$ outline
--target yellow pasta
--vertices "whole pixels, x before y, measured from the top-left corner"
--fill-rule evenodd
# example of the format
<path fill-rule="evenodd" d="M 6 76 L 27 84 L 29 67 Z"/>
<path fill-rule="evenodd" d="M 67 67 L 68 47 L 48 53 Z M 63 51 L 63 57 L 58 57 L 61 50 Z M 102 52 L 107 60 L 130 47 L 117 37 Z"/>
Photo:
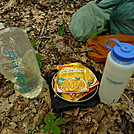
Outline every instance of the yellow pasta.
<path fill-rule="evenodd" d="M 67 78 L 69 79 L 65 79 L 63 83 L 58 85 L 59 89 L 69 92 L 82 90 L 83 89 L 85 88 L 85 84 L 84 81 L 71 78 Z"/>
<path fill-rule="evenodd" d="M 70 64 L 66 64 L 58 66 L 57 69 L 59 70 L 56 77 L 55 78 L 55 92 L 60 92 L 64 91 L 69 92 L 73 92 L 80 91 L 85 92 L 89 91 L 90 84 L 91 85 L 94 81 L 94 75 L 92 71 L 86 67 L 84 66 L 80 63 L 72 63 Z"/>

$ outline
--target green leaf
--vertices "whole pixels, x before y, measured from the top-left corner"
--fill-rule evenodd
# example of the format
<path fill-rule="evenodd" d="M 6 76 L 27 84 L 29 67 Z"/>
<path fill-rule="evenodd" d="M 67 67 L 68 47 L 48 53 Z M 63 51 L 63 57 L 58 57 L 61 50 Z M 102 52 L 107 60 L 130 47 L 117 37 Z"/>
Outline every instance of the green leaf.
<path fill-rule="evenodd" d="M 42 64 L 41 59 L 42 61 L 42 55 L 40 53 L 36 53 L 37 62 L 38 62 L 40 68 L 42 68 Z"/>
<path fill-rule="evenodd" d="M 52 62 L 51 60 L 50 65 L 53 65 L 53 61 Z"/>
<path fill-rule="evenodd" d="M 42 68 L 43 65 L 42 62 L 39 62 L 39 68 Z"/>
<path fill-rule="evenodd" d="M 38 44 L 37 40 L 32 40 L 33 47 L 36 48 L 37 44 Z"/>
<path fill-rule="evenodd" d="M 93 38 L 97 36 L 97 32 L 92 32 L 91 34 L 91 38 Z"/>
<path fill-rule="evenodd" d="M 33 28 L 32 27 L 28 27 L 24 29 L 27 31 L 25 32 L 29 32 L 33 30 Z"/>
<path fill-rule="evenodd" d="M 52 126 L 52 130 L 53 134 L 61 134 L 61 131 L 59 127 L 58 126 L 54 126 L 53 128 Z"/>
<path fill-rule="evenodd" d="M 91 38 L 93 38 L 97 36 L 99 34 L 107 30 L 108 29 L 101 29 L 103 30 L 96 31 L 91 33 Z"/>
<path fill-rule="evenodd" d="M 59 117 L 59 118 L 55 120 L 54 125 L 55 126 L 66 122 L 64 119 Z"/>
<path fill-rule="evenodd" d="M 61 0 L 55 0 L 55 2 L 59 3 Z"/>
<path fill-rule="evenodd" d="M 46 133 L 50 131 L 52 127 L 51 125 L 47 125 L 41 128 L 45 131 L 42 132 Z"/>
<path fill-rule="evenodd" d="M 14 88 L 14 83 L 11 83 L 11 85 L 10 83 L 8 87 L 13 88 Z"/>
<path fill-rule="evenodd" d="M 63 18 L 63 22 L 60 27 L 58 33 L 60 36 L 64 34 L 65 33 L 64 29 L 65 31 L 65 23 Z"/>
<path fill-rule="evenodd" d="M 47 114 L 45 118 L 44 119 L 47 125 L 48 124 L 53 125 L 54 123 L 54 114 Z"/>
<path fill-rule="evenodd" d="M 36 53 L 36 55 L 37 61 L 41 61 L 42 57 L 43 56 L 39 53 Z"/>

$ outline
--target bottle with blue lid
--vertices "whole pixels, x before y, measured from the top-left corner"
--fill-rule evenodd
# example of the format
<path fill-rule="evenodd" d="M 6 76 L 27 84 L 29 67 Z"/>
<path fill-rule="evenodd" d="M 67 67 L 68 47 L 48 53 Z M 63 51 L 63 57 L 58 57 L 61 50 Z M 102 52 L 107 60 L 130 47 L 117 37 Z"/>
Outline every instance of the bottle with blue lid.
<path fill-rule="evenodd" d="M 99 90 L 99 94 L 101 101 L 107 104 L 117 103 L 120 98 L 134 70 L 134 45 L 127 43 L 121 43 L 119 40 L 115 39 L 109 39 L 106 44 L 107 48 L 111 49 L 111 50 L 108 55 L 101 82 Z M 110 42 L 112 41 L 116 42 L 116 44 L 113 48 L 111 47 L 110 46 Z"/>

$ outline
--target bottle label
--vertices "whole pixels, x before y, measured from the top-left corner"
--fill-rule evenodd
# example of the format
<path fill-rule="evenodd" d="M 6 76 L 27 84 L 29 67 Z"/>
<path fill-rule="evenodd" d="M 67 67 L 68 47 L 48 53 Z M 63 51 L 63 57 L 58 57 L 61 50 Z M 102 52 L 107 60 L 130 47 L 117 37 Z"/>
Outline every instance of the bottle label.
<path fill-rule="evenodd" d="M 121 81 L 115 81 L 108 77 L 107 78 L 107 82 L 108 80 L 109 84 L 115 85 L 116 86 L 121 85 L 125 82 Z"/>
<path fill-rule="evenodd" d="M 22 69 L 21 65 L 20 67 L 19 64 L 17 61 L 18 58 L 15 52 L 14 51 L 11 51 L 7 52 L 11 61 L 12 61 L 12 65 L 16 71 L 17 69 L 18 71 L 14 76 L 16 77 L 19 84 L 20 86 L 21 84 L 21 86 L 24 91 L 24 93 L 27 93 L 31 91 L 30 89 L 26 88 L 26 82 L 22 75 L 21 75 L 23 70 Z"/>
<path fill-rule="evenodd" d="M 3 46 L 2 41 L 0 41 L 0 52 L 2 55 L 3 56 L 10 59 L 11 61 L 11 65 L 14 69 L 14 72 L 16 72 L 14 75 L 14 76 L 18 82 L 18 84 L 22 87 L 23 93 L 27 93 L 31 91 L 32 90 L 28 88 L 27 89 L 26 84 L 27 86 L 25 78 L 23 77 L 24 73 L 23 68 L 21 65 L 20 60 L 19 62 L 19 58 L 15 52 L 16 51 L 12 51 L 13 47 L 12 45 L 8 46 L 10 45 L 4 45 Z"/>

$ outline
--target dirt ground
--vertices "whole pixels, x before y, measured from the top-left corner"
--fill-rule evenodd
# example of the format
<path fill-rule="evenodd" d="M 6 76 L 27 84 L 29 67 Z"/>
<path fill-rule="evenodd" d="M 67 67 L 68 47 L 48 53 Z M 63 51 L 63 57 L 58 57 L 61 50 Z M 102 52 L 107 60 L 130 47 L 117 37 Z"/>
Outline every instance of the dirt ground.
<path fill-rule="evenodd" d="M 70 32 L 69 28 L 71 17 L 78 9 L 91 0 L 75 0 L 71 1 L 67 0 L 60 0 L 56 2 L 56 0 L 1 0 L 0 5 L 0 22 L 3 22 L 6 27 L 18 27 L 28 29 L 28 36 L 31 41 L 36 40 L 37 44 L 35 47 L 36 52 L 40 53 L 42 56 L 42 66 L 41 71 L 43 78 L 47 75 L 59 65 L 67 63 L 78 62 L 85 63 L 92 66 L 101 73 L 103 73 L 104 63 L 97 63 L 88 57 L 85 51 L 87 46 L 83 43 L 75 41 Z M 121 98 L 117 104 L 112 104 L 109 106 L 105 104 L 100 103 L 96 106 L 92 108 L 75 108 L 71 110 L 58 113 L 54 113 L 56 118 L 61 117 L 65 119 L 67 123 L 60 125 L 63 134 L 130 134 L 134 133 L 134 105 L 133 101 L 134 91 L 134 74 L 130 80 Z M 33 130 L 39 118 L 40 118 L 36 129 L 32 134 L 43 134 L 43 130 L 41 128 L 45 125 L 43 118 L 49 113 L 53 113 L 50 96 L 48 88 L 45 88 L 41 94 L 41 95 L 34 99 L 27 99 L 15 93 L 13 88 L 8 87 L 11 82 L 5 78 L 1 73 L 0 76 L 0 134 L 27 134 Z M 65 25 L 65 32 L 61 37 L 58 33 L 58 31 L 63 22 L 64 19 Z"/>

